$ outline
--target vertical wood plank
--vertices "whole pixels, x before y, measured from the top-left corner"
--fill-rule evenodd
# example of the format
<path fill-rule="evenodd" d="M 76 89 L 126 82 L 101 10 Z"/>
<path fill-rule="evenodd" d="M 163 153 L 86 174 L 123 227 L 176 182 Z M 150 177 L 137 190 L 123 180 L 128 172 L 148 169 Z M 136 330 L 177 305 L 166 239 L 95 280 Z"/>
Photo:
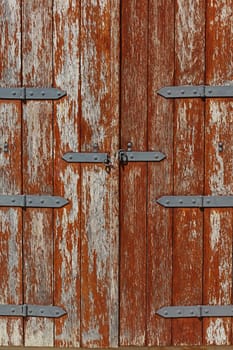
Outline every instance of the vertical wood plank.
<path fill-rule="evenodd" d="M 82 252 L 81 273 L 81 345 L 85 347 L 110 347 L 117 346 L 118 342 L 118 239 L 119 232 L 118 223 L 119 212 L 118 207 L 119 194 L 118 187 L 118 165 L 114 158 L 114 154 L 119 147 L 119 67 L 119 0 L 89 1 L 83 0 L 81 4 L 81 104 L 82 111 L 81 130 L 81 151 L 93 152 L 93 145 L 97 144 L 100 152 L 109 152 L 112 159 L 115 164 L 109 175 L 102 164 L 82 165 L 82 191 L 81 248 Z"/>
<path fill-rule="evenodd" d="M 154 150 L 163 152 L 166 156 L 165 160 L 159 163 L 148 163 L 148 287 L 147 346 L 166 346 L 171 345 L 171 322 L 155 315 L 156 310 L 165 305 L 171 305 L 172 301 L 172 211 L 161 207 L 155 204 L 155 199 L 166 194 L 171 194 L 173 190 L 173 101 L 166 100 L 156 95 L 156 91 L 163 86 L 173 85 L 174 80 L 174 1 L 156 1 L 151 0 L 149 3 L 149 33 L 148 38 L 149 42 L 148 83 L 148 144 L 149 150 Z"/>
<path fill-rule="evenodd" d="M 120 238 L 120 252 L 121 256 L 120 261 L 120 345 L 124 346 L 131 345 L 143 346 L 146 342 L 146 285 L 147 263 L 147 226 L 146 222 L 147 204 L 147 165 L 143 163 L 138 164 L 134 163 L 130 163 L 121 169 L 120 202 L 121 211 L 120 220 L 121 227 Z M 143 151 L 147 150 L 147 66 L 148 54 L 147 56 L 148 42 L 147 34 L 148 28 L 148 0 L 139 1 L 131 0 L 122 2 L 122 22 L 121 35 L 122 39 L 121 48 L 121 148 L 127 149 L 128 142 L 132 141 L 134 151 Z"/>
<path fill-rule="evenodd" d="M 65 207 L 61 210 L 56 211 L 54 220 L 55 228 L 54 277 L 54 304 L 61 306 L 67 311 L 67 315 L 55 321 L 55 346 L 74 347 L 80 347 L 80 306 L 81 302 L 80 287 L 81 276 L 80 263 L 80 197 L 81 199 L 80 188 L 81 183 L 80 174 L 80 168 L 79 164 L 69 164 L 64 162 L 61 158 L 65 152 L 72 151 L 76 152 L 80 150 L 80 115 L 79 111 L 80 107 L 80 17 L 80 1 L 76 0 L 70 1 L 55 1 L 53 10 L 54 20 L 54 73 L 55 83 L 57 87 L 61 88 L 67 92 L 67 97 L 55 104 L 54 116 L 55 116 L 54 128 L 55 140 L 54 145 L 55 165 L 54 188 L 55 192 L 70 200 L 70 204 Z"/>
<path fill-rule="evenodd" d="M 232 209 L 211 209 L 205 211 L 205 237 L 204 284 L 205 288 L 204 292 L 204 300 L 206 304 L 219 305 L 232 304 L 232 232 L 233 228 L 232 217 L 233 212 Z M 233 189 L 232 178 L 233 165 L 232 156 L 233 144 L 232 139 L 233 119 L 232 115 L 233 107 L 232 99 L 211 99 L 206 101 L 206 143 L 205 190 L 207 195 L 227 195 L 231 194 Z M 232 10 L 232 1 L 223 0 L 217 1 L 207 1 L 206 48 L 206 83 L 209 85 L 225 85 L 232 84 L 232 57 L 233 53 L 232 46 L 233 33 L 232 32 L 233 21 Z M 209 318 L 204 320 L 204 343 L 208 345 L 228 345 L 232 343 L 232 318 Z M 218 147 L 219 142 L 223 142 L 223 151 L 221 152 Z"/>
<path fill-rule="evenodd" d="M 24 243 L 23 251 L 24 259 L 24 302 L 32 304 L 53 304 L 53 242 L 52 209 L 25 209 L 23 217 Z M 52 103 L 47 101 L 27 101 L 23 107 L 23 192 L 29 194 L 53 194 L 53 154 L 52 143 L 53 139 L 52 116 Z M 33 1 L 24 1 L 22 11 L 23 35 L 22 50 L 23 60 L 23 86 L 48 87 L 52 86 L 52 0 Z M 25 329 L 24 333 L 26 346 L 53 346 L 53 320 L 44 318 L 27 318 L 25 322 Z"/>
<path fill-rule="evenodd" d="M 184 99 L 175 101 L 174 132 L 174 195 L 197 195 L 203 193 L 204 169 L 204 105 L 201 99 Z M 198 209 L 174 209 L 173 252 L 173 305 L 197 305 L 202 303 L 202 265 L 203 257 L 202 253 L 203 241 L 203 213 Z M 202 0 L 196 1 L 177 0 L 175 11 L 175 38 L 176 42 L 175 49 L 175 85 L 204 84 L 205 58 L 204 52 L 205 28 L 205 5 Z M 202 341 L 202 324 L 200 319 L 180 319 L 172 321 L 172 337 L 173 345 L 200 345 Z"/>
<path fill-rule="evenodd" d="M 1 271 L 0 294 L 0 304 L 22 304 L 22 213 L 20 208 L 1 208 L 0 213 L 0 259 Z M 20 194 L 22 185 L 21 170 L 21 103 L 13 101 L 1 101 L 0 106 L 0 194 L 5 195 Z M 0 27 L 1 31 L 0 60 L 1 64 L 0 75 L 0 87 L 16 87 L 21 85 L 21 30 L 20 1 L 7 0 L 1 2 L 0 13 Z M 23 323 L 22 318 L 18 318 L 0 317 L 0 346 L 18 346 L 23 345 Z M 4 145 L 7 141 L 7 151 L 4 151 Z"/>

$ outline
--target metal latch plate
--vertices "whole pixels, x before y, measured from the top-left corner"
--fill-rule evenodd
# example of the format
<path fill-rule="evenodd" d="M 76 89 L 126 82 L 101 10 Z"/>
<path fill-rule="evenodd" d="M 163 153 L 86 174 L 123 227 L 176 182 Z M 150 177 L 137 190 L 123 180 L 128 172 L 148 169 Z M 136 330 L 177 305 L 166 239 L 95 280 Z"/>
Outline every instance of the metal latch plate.
<path fill-rule="evenodd" d="M 156 202 L 162 206 L 164 207 L 171 208 L 195 208 L 193 207 L 202 208 L 222 208 L 233 207 L 233 196 L 161 196 Z"/>
<path fill-rule="evenodd" d="M 159 95 L 166 98 L 195 98 L 202 97 L 200 98 L 222 97 L 233 97 L 233 85 L 231 86 L 218 86 L 198 85 L 200 86 L 194 85 L 192 86 L 186 85 L 182 86 L 173 86 L 163 87 L 157 91 L 158 95 Z"/>
<path fill-rule="evenodd" d="M 42 195 L 44 196 L 34 195 L 0 195 L 0 207 L 18 207 L 45 208 L 60 208 L 68 204 L 68 200 L 62 197 L 56 196 L 50 196 Z"/>
<path fill-rule="evenodd" d="M 56 88 L 27 88 L 23 87 L 21 88 L 0 88 L 0 99 L 8 99 L 13 100 L 17 99 L 22 100 L 57 100 L 65 96 L 66 96 L 66 92 Z"/>
<path fill-rule="evenodd" d="M 10 316 L 31 317 L 40 317 L 53 318 L 57 318 L 62 316 L 66 314 L 66 311 L 61 308 L 62 307 L 47 305 L 28 305 L 30 304 L 16 305 L 5 304 L 1 305 L 0 306 L 0 316 Z"/>
<path fill-rule="evenodd" d="M 130 151 L 120 151 L 120 161 L 121 159 L 121 152 L 122 152 L 123 155 L 126 156 L 128 162 L 157 162 L 162 160 L 166 157 L 165 156 L 162 152 L 148 151 L 143 152 L 143 151 L 140 152 Z"/>
<path fill-rule="evenodd" d="M 64 160 L 67 162 L 78 163 L 104 163 L 108 160 L 109 156 L 108 153 L 94 152 L 68 152 L 63 155 L 62 158 Z"/>
<path fill-rule="evenodd" d="M 225 305 L 221 306 L 219 305 L 215 306 L 205 305 L 198 305 L 196 306 L 166 306 L 159 309 L 156 313 L 157 314 L 162 317 L 167 318 L 187 318 L 196 317 L 200 318 L 205 317 L 232 317 L 233 315 L 233 305 Z"/>

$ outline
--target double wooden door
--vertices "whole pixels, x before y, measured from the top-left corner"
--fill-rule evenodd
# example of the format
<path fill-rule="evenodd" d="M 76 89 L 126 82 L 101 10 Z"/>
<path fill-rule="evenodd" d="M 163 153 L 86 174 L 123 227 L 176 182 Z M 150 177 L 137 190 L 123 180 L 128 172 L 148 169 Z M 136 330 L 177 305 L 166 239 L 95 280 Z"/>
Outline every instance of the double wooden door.
<path fill-rule="evenodd" d="M 1 316 L 0 321 L 0 344 L 6 346 L 103 347 L 185 345 L 228 345 L 232 343 L 232 317 L 214 317 L 165 319 L 155 313 L 163 306 L 212 305 L 227 305 L 232 303 L 232 249 L 233 213 L 231 208 L 164 208 L 155 201 L 163 195 L 231 195 L 233 190 L 232 163 L 233 102 L 231 98 L 206 99 L 196 98 L 168 100 L 157 95 L 156 91 L 163 86 L 180 85 L 232 85 L 233 0 L 2 0 L 0 10 L 1 43 L 0 48 L 0 87 L 55 87 L 66 91 L 67 96 L 57 101 L 41 100 L 0 100 L 0 195 L 47 195 L 64 197 L 70 202 L 63 208 L 0 207 L 0 305 L 48 305 L 62 307 L 68 313 L 60 318 Z M 159 162 L 130 162 L 125 166 L 119 162 L 118 151 L 126 148 L 130 141 L 134 151 L 161 151 L 167 158 Z M 111 167 L 98 163 L 67 163 L 62 158 L 66 152 L 92 152 L 96 150 L 109 153 Z"/>

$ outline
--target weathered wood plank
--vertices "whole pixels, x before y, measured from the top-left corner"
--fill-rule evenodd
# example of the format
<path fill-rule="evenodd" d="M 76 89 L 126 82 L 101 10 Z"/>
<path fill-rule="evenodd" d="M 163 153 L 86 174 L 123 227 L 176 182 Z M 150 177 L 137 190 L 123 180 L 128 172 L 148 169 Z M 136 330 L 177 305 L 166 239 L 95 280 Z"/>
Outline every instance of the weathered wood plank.
<path fill-rule="evenodd" d="M 70 204 L 63 208 L 63 210 L 57 210 L 54 217 L 55 233 L 54 270 L 54 303 L 63 307 L 67 311 L 67 315 L 55 321 L 55 346 L 66 346 L 80 347 L 80 302 L 81 298 L 80 291 L 81 274 L 80 265 L 81 254 L 80 247 L 80 197 L 81 184 L 80 173 L 80 168 L 79 164 L 67 164 L 60 158 L 64 153 L 70 151 L 80 151 L 80 115 L 79 111 L 80 107 L 80 18 L 81 14 L 80 3 L 78 0 L 68 1 L 60 0 L 62 1 L 55 1 L 53 10 L 54 18 L 54 77 L 56 86 L 67 91 L 67 97 L 55 104 L 54 113 L 54 129 L 55 139 L 54 144 L 55 166 L 54 188 L 55 192 L 70 200 Z"/>
<path fill-rule="evenodd" d="M 170 305 L 172 302 L 172 211 L 155 204 L 155 199 L 165 194 L 171 194 L 173 190 L 173 102 L 164 99 L 156 95 L 156 91 L 163 86 L 173 85 L 174 67 L 174 0 L 165 1 L 161 0 L 157 1 L 150 0 L 149 3 L 149 17 L 148 21 L 149 29 L 148 85 L 148 146 L 150 150 L 158 150 L 162 152 L 166 155 L 166 159 L 159 163 L 148 163 L 148 170 L 148 273 L 148 294 L 147 333 L 147 346 L 171 345 L 171 321 L 163 319 L 155 315 L 156 310 L 165 305 Z"/>
<path fill-rule="evenodd" d="M 116 161 L 109 175 L 103 165 L 82 165 L 82 192 L 81 205 L 82 209 L 81 230 L 81 325 L 81 345 L 85 347 L 117 346 L 118 342 L 118 239 L 119 232 L 118 223 L 118 202 L 119 198 L 118 187 L 118 165 Z M 120 3 L 118 0 L 106 0 L 99 2 L 83 0 L 81 4 L 81 109 L 82 116 L 81 125 L 81 151 L 93 152 L 93 145 L 97 144 L 101 152 L 109 152 L 112 158 L 119 147 L 118 143 L 119 127 L 119 14 Z"/>
<path fill-rule="evenodd" d="M 147 163 L 130 163 L 121 169 L 121 184 L 120 205 L 121 209 L 120 222 L 121 226 L 120 235 L 120 252 L 121 256 L 120 261 L 120 345 L 125 346 L 129 345 L 138 346 L 143 346 L 146 342 L 146 286 L 147 264 L 147 226 L 146 222 L 147 202 Z M 148 40 L 147 36 L 148 24 L 148 2 L 143 0 L 139 2 L 134 0 L 122 2 L 122 24 L 121 33 L 122 37 L 121 58 L 121 147 L 127 149 L 128 141 L 132 142 L 133 149 L 137 151 L 143 151 L 147 150 L 147 58 Z"/>
<path fill-rule="evenodd" d="M 0 249 L 1 253 L 0 258 L 1 271 L 0 294 L 0 304 L 6 304 L 10 303 L 17 304 L 22 303 L 22 216 L 21 209 L 16 208 L 0 209 Z M 20 194 L 22 182 L 21 173 L 21 104 L 18 102 L 9 102 L 1 101 L 0 106 L 0 194 Z M 0 75 L 0 87 L 20 86 L 21 80 L 21 38 L 20 1 L 14 0 L 1 1 L 0 12 L 0 25 L 1 31 L 0 60 L 1 64 Z M 22 318 L 16 318 L 0 317 L 0 346 L 19 346 L 23 344 L 23 323 Z M 7 143 L 7 151 L 3 151 L 5 142 Z"/>
<path fill-rule="evenodd" d="M 52 209 L 38 209 L 26 209 L 23 216 L 24 244 L 24 277 L 24 302 L 32 304 L 53 304 L 53 242 Z M 23 189 L 24 193 L 31 194 L 53 194 L 53 155 L 52 142 L 53 138 L 52 117 L 52 103 L 45 101 L 38 102 L 29 100 L 23 107 Z M 23 38 L 22 43 L 23 85 L 38 87 L 44 86 L 49 88 L 52 84 L 52 1 L 43 0 L 43 1 L 32 0 L 23 2 L 22 7 Z M 24 334 L 26 346 L 53 346 L 53 320 L 44 318 L 27 318 L 25 322 L 25 329 Z"/>
<path fill-rule="evenodd" d="M 189 99 L 175 101 L 174 134 L 174 194 L 181 195 L 202 194 L 204 177 L 204 103 L 200 99 L 196 100 Z M 203 255 L 202 251 L 203 243 L 203 213 L 198 209 L 174 209 L 173 252 L 173 305 L 197 305 L 202 303 L 202 267 Z M 175 36 L 176 40 L 175 49 L 175 85 L 196 84 L 204 84 L 205 58 L 205 5 L 202 0 L 196 1 L 177 0 L 175 8 Z M 172 337 L 173 345 L 202 345 L 202 322 L 198 319 L 180 319 L 172 321 Z"/>
<path fill-rule="evenodd" d="M 204 284 L 204 302 L 208 304 L 217 305 L 232 304 L 232 232 L 233 228 L 232 219 L 233 209 L 211 209 L 205 211 L 205 235 Z M 206 152 L 205 161 L 206 165 L 205 190 L 206 194 L 215 195 L 227 195 L 231 194 L 233 190 L 232 177 L 233 167 L 232 154 L 233 144 L 232 140 L 233 120 L 232 114 L 233 108 L 232 100 L 216 99 L 218 100 L 211 99 L 206 102 L 206 141 L 205 146 Z M 232 9 L 232 1 L 214 1 L 207 1 L 206 46 L 206 83 L 209 85 L 232 84 L 232 44 L 233 34 L 231 30 L 233 24 Z M 204 321 L 204 343 L 208 345 L 228 345 L 232 344 L 232 318 L 209 318 Z M 219 151 L 219 142 L 223 142 L 223 152 Z"/>

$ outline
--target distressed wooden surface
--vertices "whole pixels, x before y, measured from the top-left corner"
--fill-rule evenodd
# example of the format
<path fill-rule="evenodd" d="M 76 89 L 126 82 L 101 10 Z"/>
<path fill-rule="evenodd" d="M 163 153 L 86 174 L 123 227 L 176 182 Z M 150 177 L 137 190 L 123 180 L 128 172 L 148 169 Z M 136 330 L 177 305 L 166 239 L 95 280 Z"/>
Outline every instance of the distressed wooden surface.
<path fill-rule="evenodd" d="M 158 163 L 148 163 L 148 211 L 148 267 L 147 271 L 148 275 L 147 304 L 147 346 L 163 346 L 171 344 L 171 320 L 166 320 L 154 314 L 162 306 L 172 304 L 172 211 L 155 204 L 155 199 L 163 195 L 172 193 L 173 187 L 173 101 L 166 100 L 156 94 L 156 91 L 162 86 L 173 85 L 174 73 L 174 1 L 155 1 L 149 1 L 148 40 L 149 40 L 148 53 L 148 149 L 162 152 L 166 155 L 166 159 Z"/>
<path fill-rule="evenodd" d="M 81 344 L 84 347 L 118 346 L 118 310 L 119 306 L 118 299 L 118 214 L 118 200 L 119 196 L 118 189 L 118 164 L 114 160 L 114 155 L 119 146 L 119 42 L 119 16 L 120 2 L 115 0 L 106 0 L 99 2 L 92 2 L 84 0 L 81 4 L 81 133 L 81 152 L 93 152 L 95 143 L 100 152 L 109 152 L 114 163 L 111 172 L 107 173 L 103 164 L 83 164 L 81 168 L 82 189 L 81 198 L 82 213 L 81 224 Z"/>
<path fill-rule="evenodd" d="M 0 304 L 7 303 L 18 304 L 22 303 L 22 211 L 18 208 L 1 208 L 0 213 L 0 259 L 1 271 L 0 294 Z M 0 194 L 9 195 L 20 194 L 22 182 L 21 175 L 21 103 L 17 101 L 1 101 L 0 106 Z M 0 49 L 0 60 L 1 64 L 0 75 L 0 87 L 20 86 L 21 82 L 21 69 L 20 14 L 20 1 L 11 0 L 1 1 L 0 14 L 1 42 Z M 6 346 L 10 345 L 18 346 L 23 344 L 23 323 L 22 318 L 14 318 L 0 317 L 0 346 Z M 9 149 L 4 153 L 4 145 L 6 141 Z"/>
<path fill-rule="evenodd" d="M 55 236 L 54 255 L 54 304 L 61 306 L 67 311 L 67 316 L 61 318 L 55 321 L 55 346 L 67 346 L 80 347 L 80 286 L 81 274 L 80 263 L 81 259 L 80 242 L 80 195 L 81 185 L 79 164 L 72 164 L 64 162 L 61 158 L 64 153 L 72 151 L 76 152 L 80 150 L 80 65 L 80 19 L 81 13 L 80 2 L 76 0 L 71 2 L 62 0 L 54 2 L 53 14 L 54 18 L 54 77 L 56 86 L 67 92 L 67 96 L 55 104 L 54 109 L 54 133 L 55 137 L 54 142 L 54 165 L 55 169 L 54 188 L 55 193 L 63 196 L 69 200 L 69 204 L 62 209 L 56 211 L 54 219 Z"/>
<path fill-rule="evenodd" d="M 173 102 L 156 95 L 156 89 L 166 85 L 195 84 L 232 84 L 232 0 L 185 1 L 159 0 L 125 1 L 115 0 L 91 1 L 65 0 L 21 1 L 3 0 L 0 10 L 1 41 L 0 52 L 1 69 L 0 76 L 1 86 L 56 86 L 67 91 L 67 97 L 58 102 L 40 101 L 22 102 L 0 101 L 0 194 L 51 194 L 64 196 L 71 202 L 63 209 L 34 209 L 0 208 L 0 262 L 3 270 L 0 286 L 0 303 L 17 303 L 53 304 L 63 307 L 69 314 L 57 320 L 38 318 L 0 318 L 0 345 L 39 347 L 102 348 L 128 346 L 144 347 L 173 345 L 187 349 L 195 345 L 228 345 L 232 343 L 232 318 L 219 318 L 166 320 L 155 315 L 156 310 L 164 305 L 232 304 L 232 209 L 194 209 L 164 209 L 153 201 L 163 195 L 189 195 L 193 194 L 228 195 L 232 194 L 233 147 L 231 139 L 233 103 L 231 99 L 184 99 Z M 61 158 L 66 151 L 81 151 L 92 152 L 96 143 L 101 152 L 109 152 L 114 165 L 109 174 L 103 164 L 67 164 Z M 121 148 L 126 149 L 130 140 L 135 151 L 154 150 L 164 152 L 167 158 L 159 163 L 131 163 L 119 169 L 116 152 Z M 8 152 L 2 151 L 4 141 L 8 141 Z M 219 142 L 223 142 L 223 152 L 219 151 Z"/>
<path fill-rule="evenodd" d="M 24 294 L 24 303 L 48 305 L 53 303 L 53 240 L 52 209 L 29 208 L 23 211 L 23 256 L 24 266 L 23 270 Z M 27 101 L 23 106 L 23 121 L 22 125 L 23 141 L 23 192 L 27 194 L 53 194 L 53 154 L 52 143 L 53 139 L 52 116 L 52 102 L 44 101 Z M 31 0 L 22 3 L 22 52 L 23 86 L 46 87 L 52 86 L 52 1 L 43 0 L 43 1 Z M 25 346 L 53 346 L 53 320 L 44 318 L 29 318 L 25 320 L 24 339 Z"/>
<path fill-rule="evenodd" d="M 147 238 L 146 212 L 147 210 L 147 167 L 146 163 L 131 163 L 121 168 L 121 190 L 120 237 L 120 344 L 125 346 L 129 345 L 140 346 L 146 345 L 146 289 L 147 267 L 147 252 L 146 248 Z M 121 61 L 121 148 L 126 149 L 129 141 L 132 142 L 133 151 L 142 151 L 147 150 L 147 50 L 148 43 L 147 32 L 148 16 L 148 1 L 132 1 L 122 2 L 122 25 L 121 32 L 122 36 Z"/>
<path fill-rule="evenodd" d="M 203 193 L 204 170 L 204 102 L 200 99 L 184 99 L 175 101 L 174 130 L 174 195 L 199 195 Z M 174 209 L 173 232 L 173 293 L 172 300 L 174 305 L 197 305 L 202 304 L 202 281 L 203 213 L 198 209 L 180 209 Z M 203 0 L 195 1 L 177 0 L 175 10 L 175 85 L 200 85 L 204 83 L 205 59 L 204 47 L 205 41 L 205 10 Z M 202 324 L 200 319 L 193 319 L 181 319 L 172 321 L 172 345 L 202 345 Z"/>
<path fill-rule="evenodd" d="M 232 304 L 232 232 L 233 228 L 232 217 L 233 212 L 232 209 L 211 209 L 205 211 L 205 231 L 204 288 L 204 299 L 205 303 L 213 305 L 219 305 Z M 231 195 L 233 190 L 232 176 L 233 168 L 232 154 L 233 146 L 232 137 L 233 123 L 233 119 L 232 115 L 233 107 L 232 99 L 211 99 L 206 102 L 206 111 L 205 168 L 205 188 L 206 194 L 215 195 Z M 231 29 L 233 24 L 232 9 L 232 1 L 220 1 L 207 1 L 207 14 L 206 33 L 207 37 L 206 66 L 206 83 L 209 85 L 225 85 L 232 84 L 232 43 L 233 35 Z M 232 344 L 232 318 L 209 318 L 204 321 L 204 343 L 208 345 L 228 345 Z M 223 152 L 219 151 L 219 142 L 223 142 Z"/>

